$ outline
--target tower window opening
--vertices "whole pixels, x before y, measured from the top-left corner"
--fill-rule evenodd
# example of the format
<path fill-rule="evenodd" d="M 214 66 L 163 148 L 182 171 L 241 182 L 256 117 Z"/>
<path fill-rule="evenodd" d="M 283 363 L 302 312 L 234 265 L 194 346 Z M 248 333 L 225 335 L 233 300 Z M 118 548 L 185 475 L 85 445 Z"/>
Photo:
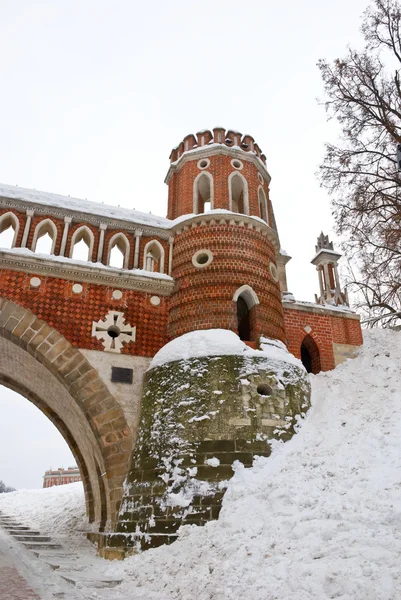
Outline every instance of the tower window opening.
<path fill-rule="evenodd" d="M 36 226 L 35 230 L 31 249 L 35 252 L 43 254 L 54 254 L 56 241 L 57 237 L 57 229 L 55 223 L 50 219 L 45 219 Z"/>
<path fill-rule="evenodd" d="M 130 252 L 130 245 L 128 239 L 122 232 L 116 234 L 111 238 L 109 242 L 107 262 L 108 265 L 117 268 L 124 269 L 128 269 L 129 258 Z"/>
<path fill-rule="evenodd" d="M 0 218 L 0 248 L 13 248 L 16 244 L 17 237 L 19 226 L 19 222 L 17 218 L 13 213 L 9 212 L 10 213 L 3 214 Z"/>
<path fill-rule="evenodd" d="M 251 330 L 250 311 L 247 304 L 245 300 L 240 296 L 237 301 L 237 308 L 238 330 L 238 334 L 241 340 L 245 341 L 249 341 L 251 336 Z"/>
<path fill-rule="evenodd" d="M 248 197 L 247 184 L 245 179 L 242 175 L 237 172 L 230 174 L 229 182 L 230 210 L 237 213 L 248 214 Z"/>
<path fill-rule="evenodd" d="M 89 246 L 83 238 L 80 241 L 74 244 L 72 255 L 72 258 L 76 260 L 87 261 L 89 260 Z"/>
<path fill-rule="evenodd" d="M 93 252 L 94 240 L 94 236 L 91 230 L 87 226 L 82 226 L 77 229 L 74 233 L 71 239 L 70 257 L 78 260 L 87 261 L 91 261 Z"/>
<path fill-rule="evenodd" d="M 195 213 L 199 214 L 211 209 L 212 205 L 211 196 L 211 177 L 203 173 L 196 182 L 196 198 Z"/>
<path fill-rule="evenodd" d="M 263 187 L 259 187 L 258 193 L 259 209 L 260 216 L 267 224 L 268 222 L 267 202 L 265 194 L 262 188 Z"/>

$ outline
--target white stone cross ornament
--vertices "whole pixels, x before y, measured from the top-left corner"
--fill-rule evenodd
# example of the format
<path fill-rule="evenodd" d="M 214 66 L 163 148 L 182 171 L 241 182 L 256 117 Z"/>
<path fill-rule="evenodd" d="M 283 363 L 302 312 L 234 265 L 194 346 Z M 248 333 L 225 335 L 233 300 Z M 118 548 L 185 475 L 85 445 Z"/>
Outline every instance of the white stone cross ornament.
<path fill-rule="evenodd" d="M 120 353 L 124 342 L 135 342 L 136 336 L 136 327 L 132 327 L 131 325 L 125 323 L 124 313 L 110 310 L 103 321 L 93 322 L 92 327 L 92 336 L 93 336 L 102 341 L 105 351 Z"/>

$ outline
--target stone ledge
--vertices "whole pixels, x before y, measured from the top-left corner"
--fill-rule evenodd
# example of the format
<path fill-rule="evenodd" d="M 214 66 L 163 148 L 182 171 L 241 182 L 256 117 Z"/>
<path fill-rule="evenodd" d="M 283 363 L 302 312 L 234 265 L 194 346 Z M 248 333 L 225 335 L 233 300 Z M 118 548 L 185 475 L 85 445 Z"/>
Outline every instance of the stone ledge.
<path fill-rule="evenodd" d="M 306 305 L 287 301 L 283 300 L 282 302 L 284 310 L 297 310 L 297 311 L 321 315 L 334 316 L 332 317 L 351 319 L 360 321 L 360 316 L 353 312 L 347 311 L 349 310 L 333 309 L 327 308 L 323 306 L 317 305 Z"/>

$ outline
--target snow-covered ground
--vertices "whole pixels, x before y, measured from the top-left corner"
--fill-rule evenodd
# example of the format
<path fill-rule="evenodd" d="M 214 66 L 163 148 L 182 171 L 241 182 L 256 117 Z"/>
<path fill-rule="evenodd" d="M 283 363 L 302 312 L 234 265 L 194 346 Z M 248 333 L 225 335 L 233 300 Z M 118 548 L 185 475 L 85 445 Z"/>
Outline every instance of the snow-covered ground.
<path fill-rule="evenodd" d="M 108 591 L 109 600 L 140 597 L 164 600 L 295 600 L 400 600 L 401 593 L 401 332 L 376 330 L 365 335 L 365 344 L 358 358 L 348 361 L 333 371 L 312 377 L 312 406 L 297 435 L 287 444 L 277 443 L 270 459 L 260 459 L 252 469 L 238 467 L 225 497 L 219 520 L 200 528 L 189 526 L 182 528 L 179 540 L 170 546 L 154 549 L 121 562 L 103 563 L 108 574 L 122 574 L 125 580 L 119 587 Z M 27 522 L 44 530 L 55 526 L 49 522 L 59 520 L 63 528 L 74 525 L 73 514 L 81 521 L 83 510 L 82 490 L 76 483 L 56 490 L 18 492 L 0 497 L 0 510 L 10 514 L 18 514 Z"/>

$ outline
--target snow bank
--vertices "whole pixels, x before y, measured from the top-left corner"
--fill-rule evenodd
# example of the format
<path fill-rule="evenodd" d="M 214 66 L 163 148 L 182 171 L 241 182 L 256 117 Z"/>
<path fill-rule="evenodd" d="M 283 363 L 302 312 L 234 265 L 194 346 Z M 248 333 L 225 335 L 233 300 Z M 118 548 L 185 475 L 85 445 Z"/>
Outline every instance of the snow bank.
<path fill-rule="evenodd" d="M 11 516 L 16 515 L 23 523 L 44 533 L 61 534 L 72 534 L 79 531 L 88 531 L 89 527 L 85 512 L 85 502 L 82 482 L 78 482 L 70 484 L 41 489 L 28 489 L 0 495 L 0 512 Z"/>
<path fill-rule="evenodd" d="M 188 526 L 182 529 L 180 539 L 171 546 L 158 548 L 109 567 L 110 572 L 126 571 L 126 578 L 119 592 L 122 598 L 139 590 L 159 593 L 162 600 L 236 600 L 243 597 L 249 600 L 322 600 L 333 598 L 348 600 L 395 600 L 401 597 L 401 573 L 398 565 L 401 552 L 401 334 L 389 331 L 374 331 L 365 336 L 365 345 L 359 357 L 340 366 L 336 370 L 312 377 L 313 405 L 298 434 L 285 444 L 277 444 L 270 459 L 261 459 L 253 469 L 238 468 L 228 489 L 219 520 L 198 528 Z"/>
<path fill-rule="evenodd" d="M 261 350 L 254 350 L 248 347 L 234 332 L 223 329 L 210 329 L 190 332 L 179 337 L 166 344 L 154 357 L 150 364 L 149 369 L 151 369 L 175 361 L 208 356 L 220 356 L 233 355 L 265 357 L 277 360 L 283 360 L 292 364 L 303 367 L 301 362 L 288 352 L 284 344 L 276 340 L 270 340 L 266 338 L 262 338 Z"/>

